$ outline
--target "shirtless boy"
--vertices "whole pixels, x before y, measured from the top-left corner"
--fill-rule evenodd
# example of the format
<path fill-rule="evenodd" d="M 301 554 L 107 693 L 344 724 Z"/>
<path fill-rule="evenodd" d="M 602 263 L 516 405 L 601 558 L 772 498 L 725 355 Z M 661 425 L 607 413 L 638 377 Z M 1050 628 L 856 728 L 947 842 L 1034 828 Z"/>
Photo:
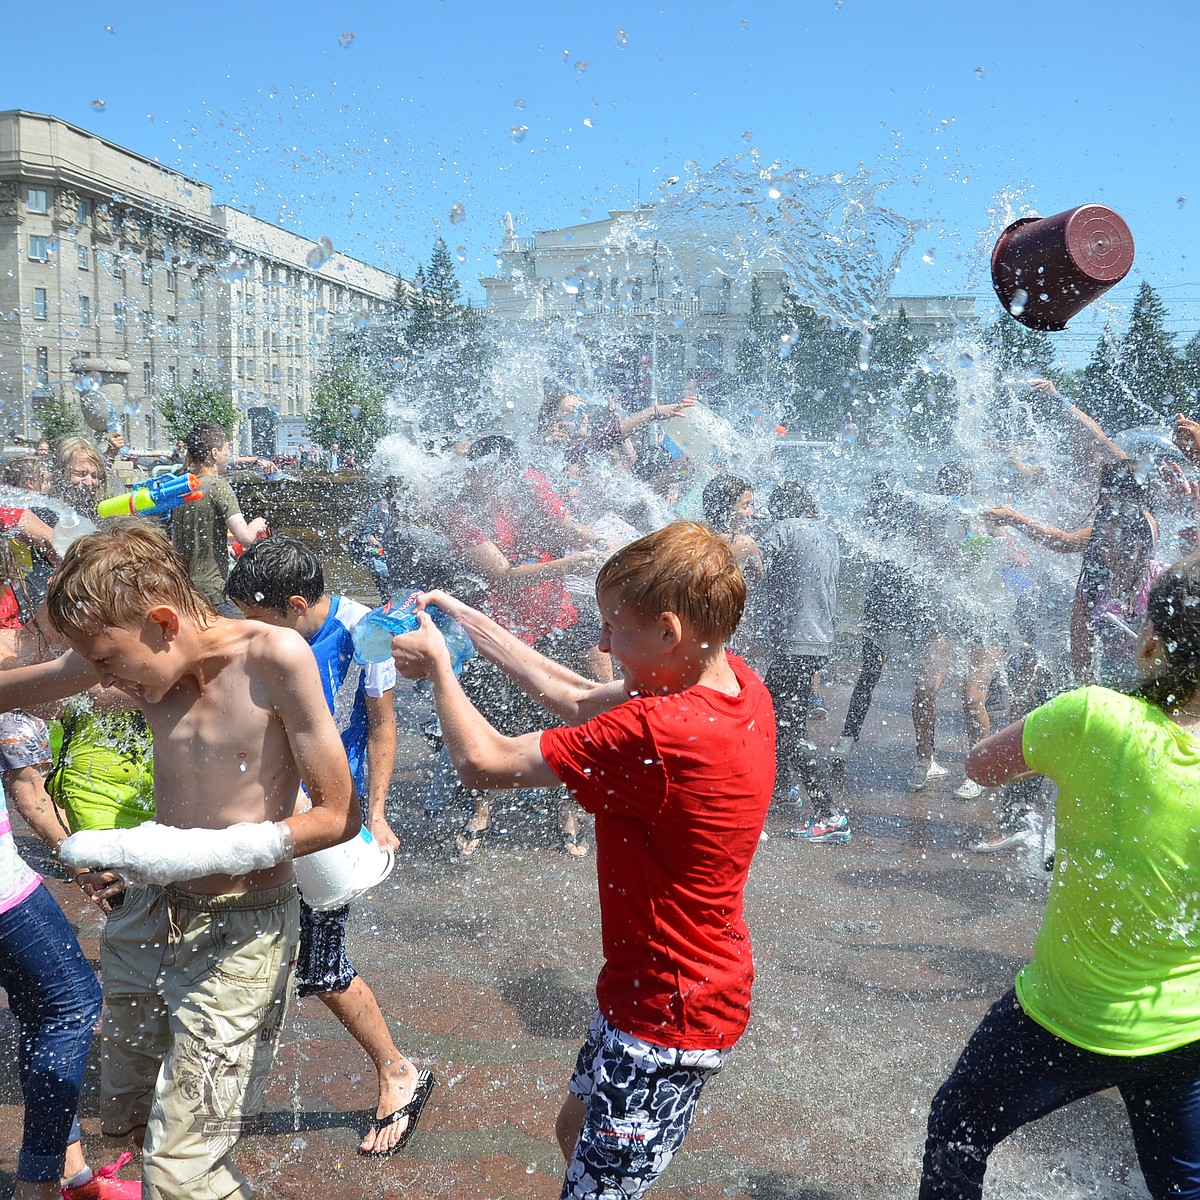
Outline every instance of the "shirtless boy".
<path fill-rule="evenodd" d="M 462 624 L 480 652 L 568 726 L 510 737 L 498 733 L 472 705 L 454 677 L 444 639 L 423 612 L 419 631 L 393 639 L 393 657 L 402 675 L 430 677 L 443 736 L 463 784 L 473 788 L 566 786 L 595 818 L 604 965 L 597 986 L 598 1004 L 555 1128 L 567 1166 L 561 1197 L 642 1196 L 681 1146 L 702 1088 L 722 1064 L 748 1022 L 753 969 L 749 935 L 742 917 L 744 884 L 764 821 L 775 779 L 775 723 L 769 695 L 753 672 L 723 649 L 740 619 L 747 588 L 728 542 L 701 525 L 680 521 L 632 543 L 609 558 L 595 585 L 603 625 L 598 647 L 622 664 L 624 680 L 596 684 L 551 661 L 477 611 L 438 591 L 425 597 Z"/>
<path fill-rule="evenodd" d="M 144 1137 L 143 1193 L 154 1200 L 212 1200 L 255 1193 L 230 1156 L 244 1121 L 260 1104 L 284 1019 L 296 953 L 299 904 L 289 859 L 348 840 L 360 828 L 346 758 L 307 645 L 293 631 L 219 617 L 191 584 L 186 567 L 157 530 L 131 522 L 79 539 L 66 554 L 48 595 L 49 617 L 73 649 L 55 662 L 0 673 L 0 707 L 6 708 L 73 695 L 100 682 L 123 690 L 142 707 L 154 736 L 156 820 L 133 829 L 79 832 L 65 842 L 60 855 L 69 865 L 93 867 L 90 880 L 98 897 L 124 900 L 109 917 L 101 939 L 105 1048 L 102 1064 L 102 1128 L 107 1135 Z M 302 777 L 314 807 L 292 816 Z"/>

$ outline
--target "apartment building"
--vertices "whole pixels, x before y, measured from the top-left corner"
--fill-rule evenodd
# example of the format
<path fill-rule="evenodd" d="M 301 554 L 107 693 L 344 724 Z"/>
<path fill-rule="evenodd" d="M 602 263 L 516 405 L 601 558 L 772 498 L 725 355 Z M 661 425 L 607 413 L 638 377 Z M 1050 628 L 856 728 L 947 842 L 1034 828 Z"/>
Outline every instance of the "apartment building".
<path fill-rule="evenodd" d="M 398 280 L 394 275 L 233 208 L 212 205 L 211 186 L 51 116 L 15 110 L 0 113 L 0 418 L 4 435 L 31 436 L 37 429 L 35 407 L 57 393 L 79 396 L 94 412 L 98 404 L 134 446 L 160 445 L 166 439 L 156 403 L 167 389 L 203 378 L 226 383 L 240 412 L 266 420 L 302 437 L 312 384 L 332 337 L 348 326 L 377 318 L 390 310 Z"/>

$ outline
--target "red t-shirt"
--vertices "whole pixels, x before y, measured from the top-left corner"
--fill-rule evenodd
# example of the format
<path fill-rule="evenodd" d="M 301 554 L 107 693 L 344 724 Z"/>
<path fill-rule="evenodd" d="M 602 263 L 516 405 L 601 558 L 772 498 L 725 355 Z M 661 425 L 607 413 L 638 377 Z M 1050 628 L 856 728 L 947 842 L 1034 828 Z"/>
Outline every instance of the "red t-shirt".
<path fill-rule="evenodd" d="M 681 1049 L 725 1048 L 734 1044 L 748 1023 L 753 967 L 750 937 L 743 919 L 743 892 L 751 859 L 758 845 L 775 780 L 775 720 L 771 700 L 762 682 L 737 656 L 727 656 L 742 689 L 736 698 L 699 685 L 674 695 L 633 698 L 578 727 L 548 729 L 541 734 L 541 752 L 557 776 L 596 819 L 597 864 L 605 963 L 597 983 L 597 999 L 605 1018 L 617 1029 L 658 1045 Z"/>
<path fill-rule="evenodd" d="M 544 548 L 546 535 L 561 523 L 566 512 L 565 504 L 542 474 L 530 470 L 520 477 L 528 490 L 527 503 L 521 503 L 522 512 L 513 512 L 501 507 L 498 499 L 489 519 L 465 507 L 452 511 L 446 532 L 457 549 L 465 549 L 490 541 L 497 547 L 511 565 L 550 561 L 555 557 Z M 547 580 L 529 585 L 491 586 L 480 606 L 498 623 L 529 644 L 576 623 L 577 614 L 561 578 Z"/>

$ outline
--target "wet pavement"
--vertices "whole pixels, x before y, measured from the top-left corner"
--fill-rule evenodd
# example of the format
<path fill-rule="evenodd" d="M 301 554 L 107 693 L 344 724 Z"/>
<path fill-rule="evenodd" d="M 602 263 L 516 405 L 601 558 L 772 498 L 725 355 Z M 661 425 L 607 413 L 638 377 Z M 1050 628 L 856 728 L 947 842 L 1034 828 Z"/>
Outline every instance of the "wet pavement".
<path fill-rule="evenodd" d="M 952 768 L 946 780 L 915 796 L 903 788 L 911 756 L 908 679 L 884 680 L 846 778 L 854 840 L 848 845 L 807 845 L 785 836 L 798 817 L 786 804 L 772 808 L 745 899 L 758 968 L 751 1025 L 723 1073 L 707 1087 L 685 1148 L 650 1194 L 668 1200 L 882 1200 L 915 1195 L 928 1104 L 976 1023 L 1028 956 L 1048 879 L 1031 854 L 970 854 L 966 844 L 992 827 L 992 799 L 960 802 L 951 793 L 961 779 L 962 727 L 948 696 L 939 728 L 939 759 Z M 600 949 L 594 859 L 570 860 L 559 848 L 555 822 L 518 807 L 494 815 L 507 834 L 489 837 L 469 862 L 453 858 L 453 833 L 464 812 L 429 821 L 421 814 L 428 752 L 417 735 L 404 735 L 389 814 L 405 846 L 393 877 L 351 918 L 350 958 L 375 991 L 404 1052 L 439 1079 L 418 1130 L 403 1153 L 391 1159 L 363 1159 L 355 1151 L 375 1095 L 367 1057 L 316 1000 L 293 1009 L 262 1114 L 239 1145 L 237 1159 L 267 1197 L 549 1199 L 558 1195 L 562 1164 L 553 1133 L 554 1118 L 593 1004 Z M 994 1153 L 985 1194 L 992 1197 L 1144 1197 L 1120 1100 L 1106 1092 L 1018 1133 Z M 21 1117 L 14 1070 L 0 1076 L 0 1181 L 11 1181 Z M 95 959 L 99 921 L 65 885 L 53 885 Z M 95 1070 L 80 1108 L 86 1144 L 98 1129 Z M 15 1062 L 13 1022 L 0 1011 L 0 1053 Z M 813 739 L 827 746 L 841 730 L 831 720 L 809 727 Z M 825 691 L 832 712 L 843 714 L 848 687 L 839 683 Z"/>

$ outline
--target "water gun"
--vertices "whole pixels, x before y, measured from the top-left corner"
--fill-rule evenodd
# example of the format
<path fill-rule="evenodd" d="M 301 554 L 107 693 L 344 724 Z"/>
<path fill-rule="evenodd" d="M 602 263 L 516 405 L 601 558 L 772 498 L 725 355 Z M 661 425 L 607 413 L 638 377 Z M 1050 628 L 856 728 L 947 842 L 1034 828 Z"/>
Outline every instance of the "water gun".
<path fill-rule="evenodd" d="M 98 516 L 105 518 L 130 515 L 139 516 L 162 516 L 185 503 L 201 499 L 203 495 L 197 478 L 194 474 L 178 475 L 166 474 L 138 485 L 129 492 L 102 500 L 97 507 Z"/>

